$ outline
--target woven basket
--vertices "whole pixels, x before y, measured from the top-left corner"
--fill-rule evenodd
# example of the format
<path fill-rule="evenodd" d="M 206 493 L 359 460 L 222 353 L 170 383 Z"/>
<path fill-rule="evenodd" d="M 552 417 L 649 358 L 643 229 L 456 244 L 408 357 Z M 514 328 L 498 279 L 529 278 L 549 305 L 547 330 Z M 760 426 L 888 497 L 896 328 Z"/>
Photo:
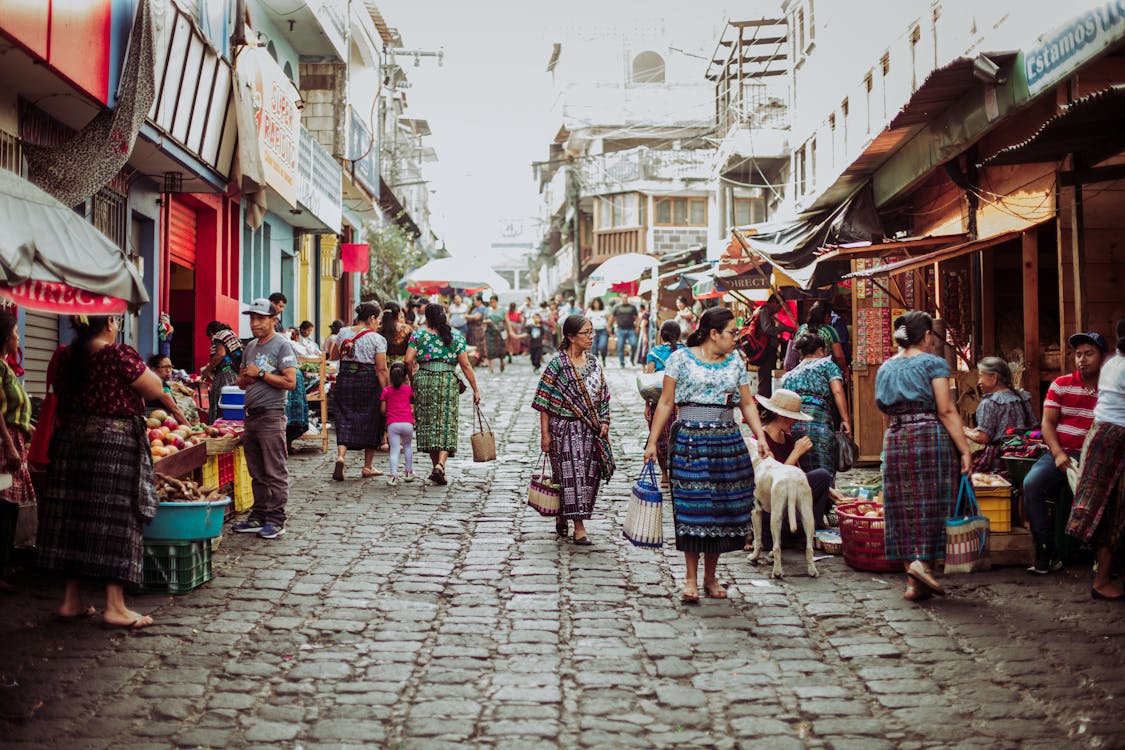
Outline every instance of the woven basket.
<path fill-rule="evenodd" d="M 852 569 L 874 572 L 890 572 L 902 569 L 902 563 L 898 561 L 890 561 L 885 556 L 884 535 L 885 519 L 881 517 L 866 517 L 855 513 L 858 503 L 847 503 L 836 506 L 836 511 L 839 517 L 844 560 Z"/>
<path fill-rule="evenodd" d="M 204 441 L 206 446 L 206 452 L 208 456 L 224 454 L 230 453 L 239 445 L 241 438 L 236 436 L 228 436 L 226 437 L 209 438 Z"/>

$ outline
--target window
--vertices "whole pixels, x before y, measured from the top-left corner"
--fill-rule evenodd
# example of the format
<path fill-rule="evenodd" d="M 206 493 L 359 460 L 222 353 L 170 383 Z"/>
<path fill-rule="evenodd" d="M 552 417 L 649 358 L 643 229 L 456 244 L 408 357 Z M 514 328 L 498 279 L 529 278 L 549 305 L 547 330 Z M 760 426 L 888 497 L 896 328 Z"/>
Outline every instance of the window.
<path fill-rule="evenodd" d="M 733 226 L 745 226 L 759 223 L 765 221 L 765 204 L 763 199 L 757 198 L 734 198 L 732 207 L 733 211 Z"/>
<path fill-rule="evenodd" d="M 808 175 L 810 187 L 815 184 L 816 172 L 816 162 L 817 140 L 815 135 L 810 141 L 808 145 L 809 156 L 808 157 Z"/>
<path fill-rule="evenodd" d="M 667 197 L 654 199 L 654 225 L 659 226 L 707 226 L 707 198 Z"/>
<path fill-rule="evenodd" d="M 631 82 L 635 84 L 656 83 L 665 83 L 665 64 L 663 59 L 658 53 L 651 51 L 645 51 L 637 55 L 633 60 Z"/>
<path fill-rule="evenodd" d="M 838 136 L 836 126 L 836 117 L 835 113 L 830 113 L 828 120 L 828 125 L 830 133 L 830 159 L 829 166 L 834 168 L 837 158 L 838 142 L 837 140 Z"/>
<path fill-rule="evenodd" d="M 601 230 L 622 227 L 644 226 L 646 220 L 645 212 L 643 204 L 644 197 L 636 193 L 624 193 L 600 197 L 598 201 L 598 223 L 597 228 Z"/>
<path fill-rule="evenodd" d="M 795 182 L 795 194 L 802 197 L 806 191 L 806 152 L 803 147 L 794 151 L 793 156 L 793 170 Z"/>
<path fill-rule="evenodd" d="M 841 104 L 841 120 L 842 124 L 841 143 L 841 157 L 847 156 L 848 151 L 848 142 L 847 137 L 848 131 L 849 101 L 846 97 Z"/>
<path fill-rule="evenodd" d="M 873 75 L 869 72 L 865 78 L 864 82 L 865 98 L 865 106 L 866 126 L 865 131 L 870 134 L 873 124 L 872 119 L 872 103 Z"/>

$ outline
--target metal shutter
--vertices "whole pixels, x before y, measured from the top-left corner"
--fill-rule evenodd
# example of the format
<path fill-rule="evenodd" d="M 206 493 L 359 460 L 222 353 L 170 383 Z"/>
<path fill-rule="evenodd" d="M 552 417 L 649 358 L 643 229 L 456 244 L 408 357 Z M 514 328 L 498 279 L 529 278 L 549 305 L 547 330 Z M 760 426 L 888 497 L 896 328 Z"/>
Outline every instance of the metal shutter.
<path fill-rule="evenodd" d="M 42 397 L 45 393 L 45 382 L 47 369 L 51 358 L 58 345 L 58 334 L 59 316 L 55 314 L 42 313 L 25 310 L 24 332 L 21 341 L 24 356 L 25 386 L 29 394 Z"/>
<path fill-rule="evenodd" d="M 171 260 L 194 271 L 196 258 L 196 246 L 197 216 L 195 210 L 173 197 L 170 204 L 169 219 L 169 247 Z"/>

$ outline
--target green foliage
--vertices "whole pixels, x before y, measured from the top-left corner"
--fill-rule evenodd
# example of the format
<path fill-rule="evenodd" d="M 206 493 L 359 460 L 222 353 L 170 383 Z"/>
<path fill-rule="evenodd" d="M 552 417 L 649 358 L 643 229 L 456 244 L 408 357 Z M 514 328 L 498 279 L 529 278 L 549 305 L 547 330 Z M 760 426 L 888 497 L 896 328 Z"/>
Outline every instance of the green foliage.
<path fill-rule="evenodd" d="M 380 226 L 370 222 L 366 225 L 364 241 L 370 245 L 370 260 L 368 272 L 364 274 L 361 284 L 362 299 L 391 300 L 401 296 L 400 280 L 408 272 L 422 265 L 426 260 L 426 255 L 416 244 L 412 236 L 391 221 Z"/>

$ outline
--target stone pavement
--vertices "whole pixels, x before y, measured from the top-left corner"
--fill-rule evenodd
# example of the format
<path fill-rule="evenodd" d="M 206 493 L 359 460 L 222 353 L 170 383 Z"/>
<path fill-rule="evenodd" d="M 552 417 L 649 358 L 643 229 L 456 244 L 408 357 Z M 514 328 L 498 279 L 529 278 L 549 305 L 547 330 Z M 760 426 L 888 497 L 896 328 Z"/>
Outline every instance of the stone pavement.
<path fill-rule="evenodd" d="M 406 485 L 389 490 L 380 479 L 359 480 L 356 457 L 343 484 L 330 481 L 328 457 L 315 452 L 295 455 L 288 535 L 273 542 L 227 534 L 215 555 L 215 580 L 186 596 L 135 596 L 133 606 L 156 617 L 157 626 L 132 634 L 52 621 L 58 583 L 26 572 L 18 579 L 28 593 L 0 599 L 0 745 L 7 748 L 328 748 L 745 747 L 750 748 L 1125 747 L 1122 606 L 1089 599 L 1089 572 L 1079 566 L 1044 579 L 1013 568 L 947 580 L 952 596 L 917 606 L 903 603 L 900 576 L 852 572 L 839 557 L 821 561 L 819 580 L 803 576 L 802 550 L 786 550 L 787 579 L 772 582 L 741 553 L 724 556 L 719 575 L 730 584 L 731 599 L 681 605 L 682 558 L 673 551 L 635 550 L 619 536 L 632 474 L 636 474 L 645 433 L 633 373 L 609 366 L 619 472 L 603 493 L 589 532 L 596 546 L 581 549 L 556 539 L 552 524 L 523 505 L 530 466 L 538 454 L 538 415 L 528 407 L 535 382 L 524 360 L 502 375 L 481 374 L 487 415 L 498 437 L 500 460 L 475 466 L 463 453 L 451 462 L 449 487 Z M 469 400 L 463 399 L 462 446 L 467 450 Z"/>

